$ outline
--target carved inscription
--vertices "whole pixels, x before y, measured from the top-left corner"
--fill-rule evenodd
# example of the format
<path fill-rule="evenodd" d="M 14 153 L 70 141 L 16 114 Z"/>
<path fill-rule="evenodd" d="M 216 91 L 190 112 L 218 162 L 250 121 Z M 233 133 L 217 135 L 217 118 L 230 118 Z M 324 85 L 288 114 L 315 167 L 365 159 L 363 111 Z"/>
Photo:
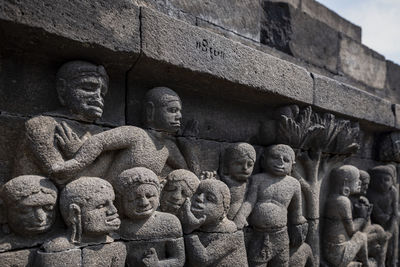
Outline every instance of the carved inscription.
<path fill-rule="evenodd" d="M 206 39 L 204 39 L 200 41 L 196 41 L 196 49 L 198 49 L 205 53 L 207 53 L 210 57 L 211 59 L 218 58 L 225 59 L 225 52 L 224 52 L 221 50 L 217 49 L 211 45 L 209 41 Z"/>

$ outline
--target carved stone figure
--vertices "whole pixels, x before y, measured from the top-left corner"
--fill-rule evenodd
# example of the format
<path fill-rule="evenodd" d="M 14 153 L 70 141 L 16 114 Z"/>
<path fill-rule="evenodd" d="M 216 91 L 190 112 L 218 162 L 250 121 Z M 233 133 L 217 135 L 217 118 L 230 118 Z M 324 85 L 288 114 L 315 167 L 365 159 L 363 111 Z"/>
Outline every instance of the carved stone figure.
<path fill-rule="evenodd" d="M 151 170 L 141 167 L 138 167 L 126 170 L 120 174 L 114 183 L 117 194 L 119 206 L 119 212 L 123 217 L 121 227 L 119 232 L 122 239 L 126 240 L 128 255 L 126 262 L 128 266 L 183 266 L 185 261 L 185 254 L 184 243 L 181 225 L 179 219 L 174 215 L 167 213 L 156 211 L 159 205 L 160 185 L 156 174 Z"/>
<path fill-rule="evenodd" d="M 184 205 L 185 209 L 184 230 L 189 235 L 185 235 L 185 243 L 188 261 L 188 266 L 212 266 L 216 267 L 229 266 L 247 266 L 246 253 L 244 242 L 243 231 L 238 231 L 235 223 L 229 220 L 226 216 L 230 207 L 230 194 L 228 186 L 220 181 L 212 179 L 202 180 L 191 201 L 188 198 Z"/>
<path fill-rule="evenodd" d="M 368 216 L 373 208 L 373 205 L 369 203 L 368 199 L 366 197 L 370 181 L 370 175 L 365 171 L 359 169 L 361 186 L 360 193 L 350 196 L 351 201 L 353 206 L 353 219 L 358 218 L 367 218 L 368 221 L 364 231 L 367 235 L 368 239 L 368 248 L 369 264 L 373 266 L 380 266 L 384 267 L 385 265 L 386 254 L 388 241 L 391 236 L 390 232 L 386 232 L 380 225 L 376 224 L 371 224 L 370 216 Z"/>
<path fill-rule="evenodd" d="M 180 129 L 181 111 L 181 102 L 178 95 L 170 89 L 165 87 L 152 88 L 146 95 L 144 105 L 145 109 L 144 116 L 146 130 L 132 126 L 123 126 L 106 131 L 93 136 L 86 141 L 75 155 L 74 158 L 67 161 L 60 161 L 56 168 L 56 172 L 61 173 L 72 173 L 77 172 L 85 168 L 98 158 L 103 152 L 108 151 L 119 150 L 112 162 L 109 166 L 108 171 L 103 177 L 110 181 L 116 177 L 123 171 L 135 167 L 145 167 L 153 171 L 158 175 L 163 175 L 174 169 L 187 169 L 188 167 L 184 158 L 177 145 L 177 140 L 173 135 Z"/>
<path fill-rule="evenodd" d="M 64 184 L 73 177 L 79 177 L 79 174 L 66 172 L 58 173 L 55 166 L 66 159 L 70 159 L 78 150 L 86 138 L 93 134 L 101 131 L 101 128 L 89 127 L 77 121 L 92 122 L 101 117 L 103 110 L 104 102 L 103 97 L 106 93 L 108 88 L 108 76 L 104 68 L 85 61 L 70 61 L 61 66 L 57 73 L 57 78 L 56 87 L 58 95 L 62 108 L 48 114 L 52 116 L 38 116 L 28 120 L 25 124 L 25 134 L 21 141 L 21 147 L 18 149 L 14 166 L 14 175 L 29 174 L 38 174 L 48 176 L 55 182 L 59 184 Z M 107 166 L 107 164 L 100 164 L 88 172 L 93 176 L 104 171 L 98 167 Z"/>
<path fill-rule="evenodd" d="M 379 166 L 372 168 L 369 172 L 371 176 L 371 185 L 368 190 L 367 196 L 373 205 L 372 215 L 371 216 L 372 222 L 381 225 L 384 229 L 386 231 L 393 235 L 389 241 L 386 257 L 386 266 L 397 266 L 398 248 L 398 235 L 399 231 L 398 226 L 398 192 L 395 186 L 396 170 L 393 165 L 385 165 L 383 166 Z"/>
<path fill-rule="evenodd" d="M 233 220 L 240 208 L 244 201 L 245 195 L 247 188 L 247 181 L 251 174 L 252 174 L 254 165 L 256 160 L 256 153 L 254 149 L 250 144 L 244 143 L 237 143 L 225 149 L 223 156 L 222 168 L 222 172 L 220 175 L 220 179 L 226 184 L 227 184 L 230 190 L 231 200 L 230 208 L 227 215 L 228 219 Z"/>
<path fill-rule="evenodd" d="M 50 180 L 44 177 L 32 175 L 24 175 L 12 179 L 1 187 L 1 195 L 0 220 L 2 227 L 3 233 L 0 234 L 0 265 L 5 266 L 30 266 L 33 262 L 37 249 L 32 247 L 37 247 L 51 237 L 55 235 L 54 227 L 56 220 L 56 207 L 58 190 Z"/>
<path fill-rule="evenodd" d="M 116 208 L 113 203 L 115 197 L 113 189 L 110 183 L 102 179 L 94 177 L 82 177 L 73 181 L 65 186 L 60 195 L 60 207 L 61 213 L 68 228 L 68 235 L 63 235 L 53 239 L 43 245 L 37 256 L 36 261 L 37 266 L 124 266 L 126 255 L 126 248 L 124 243 L 120 242 L 114 242 L 113 238 L 109 234 L 118 229 L 121 223 Z"/>
<path fill-rule="evenodd" d="M 249 220 L 249 224 L 254 231 L 248 250 L 249 265 L 254 266 L 288 266 L 289 262 L 289 240 L 287 227 L 288 223 L 297 230 L 292 232 L 302 235 L 303 228 L 307 227 L 306 219 L 302 216 L 302 204 L 300 183 L 294 178 L 290 176 L 295 157 L 293 149 L 286 145 L 274 145 L 267 148 L 264 152 L 262 163 L 265 172 L 252 176 L 247 197 L 235 219 L 235 223 L 241 228 L 247 224 L 246 218 L 250 215 Z"/>
<path fill-rule="evenodd" d="M 191 198 L 195 191 L 196 191 L 200 181 L 197 176 L 193 173 L 187 170 L 180 169 L 171 172 L 166 178 L 166 183 L 161 193 L 160 202 L 160 208 L 163 212 L 167 212 L 175 215 L 179 218 L 181 218 L 181 208 L 186 199 L 187 198 Z"/>
<path fill-rule="evenodd" d="M 361 187 L 359 170 L 355 167 L 350 165 L 344 165 L 331 171 L 330 176 L 330 193 L 325 205 L 325 210 L 323 234 L 323 250 L 326 261 L 335 266 L 347 266 L 358 259 L 362 262 L 363 266 L 368 266 L 367 234 L 363 232 L 366 228 L 370 211 L 365 214 L 363 218 L 353 218 L 352 211 L 353 213 L 352 205 L 349 196 L 360 193 Z"/>

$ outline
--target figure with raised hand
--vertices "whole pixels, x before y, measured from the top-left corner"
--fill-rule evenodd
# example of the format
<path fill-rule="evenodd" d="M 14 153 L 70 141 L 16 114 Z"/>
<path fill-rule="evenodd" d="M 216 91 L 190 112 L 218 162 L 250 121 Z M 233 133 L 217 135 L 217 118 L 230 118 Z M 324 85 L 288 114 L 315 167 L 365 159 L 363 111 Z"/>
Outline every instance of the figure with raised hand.
<path fill-rule="evenodd" d="M 349 165 L 344 165 L 331 171 L 330 176 L 330 193 L 326 202 L 325 207 L 323 235 L 323 252 L 326 260 L 334 266 L 347 266 L 360 260 L 363 266 L 369 266 L 368 257 L 368 253 L 367 234 L 364 232 L 368 224 L 368 219 L 370 215 L 371 209 L 367 210 L 361 218 L 353 218 L 353 209 L 351 201 L 349 197 L 355 194 L 359 194 L 361 189 L 360 175 L 359 171 L 356 167 Z"/>
<path fill-rule="evenodd" d="M 114 181 L 119 207 L 119 211 L 122 217 L 122 223 L 119 232 L 122 239 L 126 242 L 128 254 L 126 262 L 127 266 L 168 266 L 172 267 L 177 266 L 183 266 L 185 262 L 185 250 L 182 230 L 180 221 L 176 216 L 168 213 L 156 211 L 159 205 L 160 189 L 160 184 L 157 175 L 152 171 L 143 167 L 137 167 L 123 171 Z"/>
<path fill-rule="evenodd" d="M 397 266 L 398 254 L 398 236 L 399 232 L 398 219 L 398 191 L 395 185 L 396 173 L 395 165 L 385 165 L 372 168 L 369 172 L 371 176 L 371 185 L 368 190 L 367 196 L 369 200 L 373 205 L 371 217 L 372 222 L 381 225 L 384 229 L 386 231 L 392 234 L 392 236 L 389 241 L 386 257 L 386 266 Z"/>
<path fill-rule="evenodd" d="M 243 232 L 237 228 L 233 221 L 227 219 L 227 214 L 230 207 L 230 194 L 229 189 L 226 184 L 218 180 L 212 179 L 202 180 L 191 200 L 187 199 L 184 205 L 185 217 L 183 223 L 185 234 L 185 243 L 188 261 L 189 266 L 211 266 L 215 267 L 230 266 L 247 266 L 246 252 L 244 242 Z"/>
<path fill-rule="evenodd" d="M 238 143 L 232 145 L 225 149 L 222 159 L 222 168 L 220 176 L 220 180 L 224 182 L 229 187 L 231 196 L 231 201 L 230 208 L 227 215 L 228 219 L 233 220 L 240 208 L 244 201 L 248 183 L 247 182 L 253 171 L 253 169 L 256 159 L 256 154 L 255 150 L 252 145 L 245 143 Z"/>

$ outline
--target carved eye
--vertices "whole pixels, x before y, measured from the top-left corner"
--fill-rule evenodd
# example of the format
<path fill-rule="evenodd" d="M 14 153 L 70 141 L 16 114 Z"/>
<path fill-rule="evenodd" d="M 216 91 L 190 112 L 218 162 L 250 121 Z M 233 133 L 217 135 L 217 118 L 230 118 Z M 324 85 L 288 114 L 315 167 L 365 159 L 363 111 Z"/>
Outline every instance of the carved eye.
<path fill-rule="evenodd" d="M 103 208 L 107 205 L 105 204 L 101 204 L 99 205 L 95 208 L 99 209 Z"/>
<path fill-rule="evenodd" d="M 206 198 L 208 201 L 212 202 L 216 202 L 217 200 L 215 196 L 211 194 L 208 194 Z"/>
<path fill-rule="evenodd" d="M 286 157 L 284 157 L 284 162 L 289 163 L 290 161 L 290 159 Z"/>

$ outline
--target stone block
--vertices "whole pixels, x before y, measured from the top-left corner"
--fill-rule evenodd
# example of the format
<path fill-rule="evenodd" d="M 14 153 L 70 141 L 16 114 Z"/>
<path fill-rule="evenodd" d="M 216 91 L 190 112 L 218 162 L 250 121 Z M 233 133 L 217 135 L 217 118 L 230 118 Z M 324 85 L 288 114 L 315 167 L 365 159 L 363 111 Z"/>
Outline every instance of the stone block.
<path fill-rule="evenodd" d="M 395 127 L 399 129 L 400 129 L 400 105 L 398 104 L 393 104 L 392 108 L 394 113 L 395 119 Z"/>
<path fill-rule="evenodd" d="M 358 26 L 350 22 L 328 8 L 314 0 L 302 0 L 301 5 L 301 11 L 307 14 L 313 18 L 318 20 L 328 25 L 335 30 L 344 34 L 350 37 L 361 44 L 361 27 Z"/>
<path fill-rule="evenodd" d="M 243 0 L 239 1 L 223 0 L 203 0 L 205 1 L 187 0 L 136 0 L 136 4 L 155 9 L 178 19 L 181 19 L 190 23 L 191 19 L 184 13 L 197 17 L 234 32 L 240 35 L 254 40 L 259 41 L 260 23 L 260 5 L 259 0 Z"/>
<path fill-rule="evenodd" d="M 393 127 L 394 125 L 394 114 L 393 114 L 390 102 L 346 84 L 336 81 L 326 77 L 314 74 L 315 89 L 314 96 L 314 105 L 321 108 L 335 112 L 340 114 L 349 116 L 355 119 L 368 121 L 372 123 Z"/>
<path fill-rule="evenodd" d="M 376 52 L 361 44 L 347 37 L 343 36 L 340 42 L 339 63 L 339 69 L 345 74 L 369 86 L 380 89 L 384 89 L 386 78 L 386 62 L 384 57 Z"/>
<path fill-rule="evenodd" d="M 142 14 L 142 52 L 146 57 L 195 72 L 211 75 L 216 78 L 225 80 L 252 88 L 256 91 L 263 93 L 267 93 L 285 96 L 287 98 L 305 103 L 312 103 L 312 79 L 306 70 L 291 63 L 279 59 L 223 37 L 204 29 L 199 28 L 169 17 L 156 11 L 143 7 Z"/>
<path fill-rule="evenodd" d="M 113 1 L 80 1 L 76 0 L 70 1 L 53 1 L 49 0 L 41 1 L 31 1 L 27 0 L 15 1 L 10 1 L 6 0 L 1 4 L 0 13 L 0 19 L 6 21 L 27 25 L 43 29 L 47 32 L 86 44 L 97 44 L 114 51 L 125 52 L 138 52 L 140 47 L 139 36 L 139 8 L 127 0 Z"/>
<path fill-rule="evenodd" d="M 400 66 L 397 64 L 387 59 L 386 64 L 387 69 L 386 74 L 386 81 L 385 86 L 389 91 L 388 93 L 390 97 L 394 97 L 397 101 L 395 102 L 400 102 Z"/>
<path fill-rule="evenodd" d="M 337 72 L 337 60 L 339 49 L 339 37 L 338 32 L 322 22 L 302 12 L 290 4 L 279 2 L 263 1 L 263 14 L 261 26 L 261 34 L 260 38 L 262 43 L 269 45 L 294 56 L 302 59 L 317 66 L 325 68 L 333 72 Z"/>

